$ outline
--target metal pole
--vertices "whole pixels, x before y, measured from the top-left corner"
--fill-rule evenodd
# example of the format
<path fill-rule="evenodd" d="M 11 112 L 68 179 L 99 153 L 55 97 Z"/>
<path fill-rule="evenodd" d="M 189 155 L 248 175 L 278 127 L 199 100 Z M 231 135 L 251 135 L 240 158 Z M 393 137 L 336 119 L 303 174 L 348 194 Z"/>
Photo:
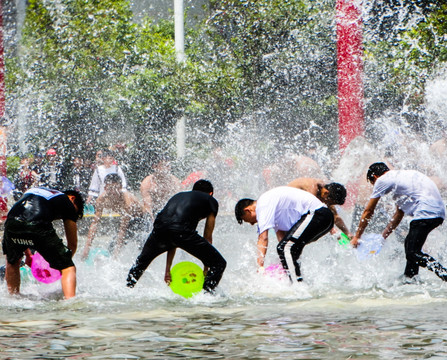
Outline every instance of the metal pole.
<path fill-rule="evenodd" d="M 175 33 L 175 42 L 176 58 L 179 63 L 183 63 L 185 59 L 184 46 L 184 13 L 183 0 L 174 0 L 174 11 Z M 177 120 L 176 129 L 176 138 L 177 158 L 180 159 L 184 157 L 185 153 L 186 126 L 186 121 L 183 115 L 181 118 Z"/>
<path fill-rule="evenodd" d="M 185 60 L 184 47 L 184 11 L 183 0 L 174 0 L 174 11 L 175 33 L 175 47 L 177 59 L 179 63 L 183 62 Z"/>

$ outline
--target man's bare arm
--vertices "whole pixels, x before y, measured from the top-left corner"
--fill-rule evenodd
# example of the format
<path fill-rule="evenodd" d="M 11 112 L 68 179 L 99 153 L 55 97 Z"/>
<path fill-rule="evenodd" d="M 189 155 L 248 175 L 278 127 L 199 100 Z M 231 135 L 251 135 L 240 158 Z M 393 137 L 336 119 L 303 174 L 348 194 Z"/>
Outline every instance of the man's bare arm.
<path fill-rule="evenodd" d="M 67 247 L 71 250 L 73 256 L 76 253 L 78 241 L 77 232 L 77 226 L 76 222 L 72 220 L 68 219 L 64 220 L 64 226 L 67 243 Z"/>
<path fill-rule="evenodd" d="M 400 223 L 402 219 L 404 216 L 404 212 L 396 206 L 396 210 L 391 220 L 383 231 L 382 236 L 385 239 L 395 230 Z"/>
<path fill-rule="evenodd" d="M 212 239 L 212 237 L 215 225 L 216 217 L 216 215 L 212 213 L 207 217 L 204 229 L 204 233 L 203 237 L 212 244 L 213 237 Z"/>
<path fill-rule="evenodd" d="M 335 206 L 333 205 L 329 206 L 329 208 L 332 212 L 334 216 L 334 222 L 335 226 L 340 229 L 343 233 L 349 236 L 351 235 L 349 230 L 344 221 L 338 213 Z"/>
<path fill-rule="evenodd" d="M 170 271 L 174 257 L 176 252 L 176 248 L 173 249 L 169 250 L 168 249 L 167 255 L 166 264 L 164 281 L 169 285 L 170 284 L 172 280 L 171 276 Z"/>
<path fill-rule="evenodd" d="M 265 231 L 260 234 L 259 234 L 258 238 L 257 247 L 258 252 L 257 263 L 260 268 L 264 267 L 264 260 L 266 255 L 268 244 L 268 230 L 265 230 Z"/>
<path fill-rule="evenodd" d="M 378 198 L 371 198 L 367 204 L 362 214 L 356 233 L 352 239 L 350 244 L 354 246 L 354 247 L 358 247 L 358 242 L 374 213 L 377 204 L 380 199 L 380 197 Z"/>
<path fill-rule="evenodd" d="M 97 230 L 98 225 L 102 215 L 104 206 L 102 197 L 100 196 L 97 201 L 96 204 L 95 209 L 95 213 L 91 224 L 89 228 L 89 232 L 87 238 L 87 239 L 82 256 L 82 259 L 85 260 L 88 256 L 93 240 L 95 237 Z"/>

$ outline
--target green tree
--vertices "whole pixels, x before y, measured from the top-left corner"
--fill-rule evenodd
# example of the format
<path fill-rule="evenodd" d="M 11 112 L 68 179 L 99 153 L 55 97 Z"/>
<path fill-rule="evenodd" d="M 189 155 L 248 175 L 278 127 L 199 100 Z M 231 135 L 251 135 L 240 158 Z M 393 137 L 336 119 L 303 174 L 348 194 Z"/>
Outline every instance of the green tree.
<path fill-rule="evenodd" d="M 392 110 L 400 112 L 405 109 L 403 113 L 408 124 L 414 129 L 420 131 L 424 131 L 423 108 L 425 88 L 428 81 L 445 69 L 447 61 L 447 6 L 436 0 L 420 0 L 415 2 L 411 1 L 404 1 L 398 5 L 389 1 L 371 8 L 369 13 L 372 20 L 366 24 L 368 31 L 365 37 L 365 57 L 367 80 L 366 86 L 368 116 L 372 119 L 378 117 L 384 110 Z"/>
<path fill-rule="evenodd" d="M 292 1 L 260 0 L 225 0 L 216 0 L 211 2 L 215 14 L 208 20 L 210 37 L 215 47 L 216 58 L 222 61 L 232 61 L 242 78 L 241 94 L 238 104 L 244 114 L 259 114 L 254 120 L 260 125 L 268 123 L 267 129 L 276 133 L 281 140 L 289 139 L 306 145 L 310 136 L 323 139 L 321 132 L 323 128 L 326 135 L 328 129 L 336 129 L 336 62 L 333 23 L 335 1 L 318 1 L 298 0 Z"/>
<path fill-rule="evenodd" d="M 114 128 L 119 137 L 130 124 L 144 123 L 151 127 L 151 119 L 158 116 L 170 116 L 178 106 L 173 106 L 173 99 L 177 99 L 177 66 L 174 59 L 172 25 L 153 25 L 149 20 L 140 26 L 133 23 L 128 1 L 90 1 L 68 0 L 59 2 L 57 7 L 52 1 L 32 0 L 29 4 L 24 28 L 20 62 L 21 74 L 13 79 L 16 85 L 15 100 L 27 102 L 30 111 L 27 115 L 33 136 L 46 146 L 59 141 L 71 148 L 85 141 L 96 141 Z M 102 142 L 111 142 L 107 136 Z"/>
<path fill-rule="evenodd" d="M 196 27 L 186 29 L 186 62 L 179 64 L 175 59 L 173 21 L 162 20 L 156 23 L 147 18 L 140 24 L 134 23 L 128 0 L 61 0 L 56 3 L 50 0 L 29 0 L 19 57 L 7 60 L 8 101 L 17 118 L 26 125 L 25 142 L 41 150 L 57 144 L 70 158 L 71 152 L 84 151 L 88 143 L 109 145 L 114 142 L 125 142 L 130 144 L 135 164 L 146 163 L 148 156 L 155 152 L 174 152 L 174 125 L 179 116 L 186 115 L 191 133 L 188 142 L 196 149 L 207 135 L 217 144 L 231 123 L 241 123 L 259 129 L 261 136 L 274 138 L 279 146 L 301 147 L 315 141 L 334 149 L 337 145 L 337 90 L 335 34 L 335 0 L 212 0 L 208 18 Z M 446 63 L 446 6 L 434 1 L 420 0 L 415 4 L 408 4 L 408 14 L 398 28 L 386 26 L 374 16 L 394 6 L 392 1 L 367 10 L 368 17 L 365 21 L 365 53 L 367 113 L 371 120 L 388 106 L 398 109 L 405 103 L 419 105 L 425 82 Z M 264 144 L 260 147 L 269 152 L 269 147 Z"/>

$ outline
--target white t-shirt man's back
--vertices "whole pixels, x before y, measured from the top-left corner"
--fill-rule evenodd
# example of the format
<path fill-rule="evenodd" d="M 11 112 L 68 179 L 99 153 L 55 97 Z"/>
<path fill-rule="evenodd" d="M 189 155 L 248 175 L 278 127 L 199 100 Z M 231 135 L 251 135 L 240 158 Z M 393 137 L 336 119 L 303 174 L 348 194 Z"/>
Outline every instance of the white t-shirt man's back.
<path fill-rule="evenodd" d="M 302 216 L 325 206 L 319 199 L 310 193 L 299 189 L 286 186 L 280 186 L 272 189 L 262 194 L 257 201 L 256 208 L 256 214 L 259 234 L 269 229 L 273 228 L 275 232 L 280 231 L 289 231 L 295 223 L 300 220 Z"/>
<path fill-rule="evenodd" d="M 445 205 L 438 189 L 434 182 L 424 174 L 414 170 L 390 170 L 378 178 L 375 182 L 371 198 L 378 198 L 389 193 L 391 193 L 398 207 L 406 214 L 414 217 L 414 219 L 424 219 L 441 217 L 445 219 Z"/>

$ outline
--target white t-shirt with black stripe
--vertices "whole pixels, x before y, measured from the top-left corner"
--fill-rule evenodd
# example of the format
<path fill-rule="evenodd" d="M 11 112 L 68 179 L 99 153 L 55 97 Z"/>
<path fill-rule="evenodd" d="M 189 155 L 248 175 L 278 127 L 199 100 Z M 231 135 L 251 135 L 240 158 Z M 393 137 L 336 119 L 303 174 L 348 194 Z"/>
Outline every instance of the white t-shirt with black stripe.
<path fill-rule="evenodd" d="M 273 228 L 275 232 L 280 231 L 289 231 L 296 222 L 300 220 L 302 216 L 325 206 L 317 197 L 306 191 L 299 189 L 286 186 L 282 186 L 271 189 L 260 196 L 256 204 L 256 215 L 258 226 L 258 233 L 260 234 L 266 230 Z"/>

